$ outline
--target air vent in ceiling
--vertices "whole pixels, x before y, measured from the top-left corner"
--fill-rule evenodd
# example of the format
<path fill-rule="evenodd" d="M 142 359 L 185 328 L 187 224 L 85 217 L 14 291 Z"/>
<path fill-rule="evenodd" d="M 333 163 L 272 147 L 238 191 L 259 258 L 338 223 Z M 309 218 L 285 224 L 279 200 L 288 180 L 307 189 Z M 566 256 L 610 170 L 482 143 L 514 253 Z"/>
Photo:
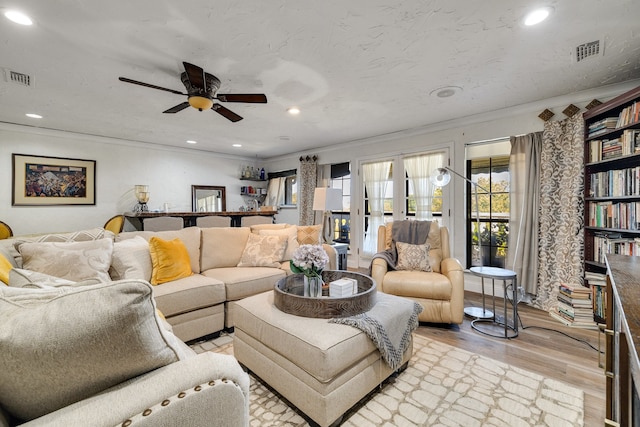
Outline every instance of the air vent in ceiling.
<path fill-rule="evenodd" d="M 31 76 L 27 74 L 18 72 L 8 69 L 4 69 L 5 79 L 8 82 L 17 84 L 29 87 L 33 86 L 33 80 Z"/>
<path fill-rule="evenodd" d="M 590 42 L 586 43 L 576 46 L 576 62 L 580 62 L 586 59 L 603 55 L 603 46 L 601 46 L 600 40 Z"/>

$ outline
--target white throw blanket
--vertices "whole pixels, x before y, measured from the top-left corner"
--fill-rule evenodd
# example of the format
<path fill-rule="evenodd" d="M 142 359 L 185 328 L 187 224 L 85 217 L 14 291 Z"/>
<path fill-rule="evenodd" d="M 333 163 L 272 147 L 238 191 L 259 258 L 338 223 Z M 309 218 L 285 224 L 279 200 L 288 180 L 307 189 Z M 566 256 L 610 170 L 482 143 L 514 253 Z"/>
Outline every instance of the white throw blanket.
<path fill-rule="evenodd" d="M 331 323 L 350 325 L 361 330 L 372 340 L 379 350 L 384 361 L 394 370 L 401 366 L 403 353 L 409 345 L 411 334 L 418 326 L 418 315 L 424 310 L 419 304 L 409 299 L 383 293 L 377 292 L 375 305 L 369 311 L 349 317 L 329 319 Z"/>

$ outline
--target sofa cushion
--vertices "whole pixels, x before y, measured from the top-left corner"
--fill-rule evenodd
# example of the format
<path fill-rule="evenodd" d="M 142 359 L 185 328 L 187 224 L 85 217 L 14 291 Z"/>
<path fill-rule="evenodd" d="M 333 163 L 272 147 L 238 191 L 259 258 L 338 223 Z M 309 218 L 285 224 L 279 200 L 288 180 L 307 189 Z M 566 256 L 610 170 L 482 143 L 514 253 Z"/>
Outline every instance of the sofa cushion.
<path fill-rule="evenodd" d="M 22 236 L 11 239 L 0 240 L 0 246 L 3 250 L 8 252 L 10 256 L 14 259 L 15 267 L 22 267 L 22 257 L 15 247 L 16 243 L 25 242 L 70 242 L 91 241 L 105 238 L 114 239 L 114 234 L 110 231 L 100 228 L 89 229 L 66 233 L 45 234 L 33 236 Z"/>
<path fill-rule="evenodd" d="M 159 309 L 165 316 L 170 317 L 179 314 L 223 303 L 226 297 L 225 286 L 223 282 L 214 278 L 206 277 L 201 274 L 195 274 L 189 277 L 161 284 L 153 287 L 153 291 L 154 297 Z"/>
<path fill-rule="evenodd" d="M 278 280 L 286 276 L 286 272 L 278 268 L 264 267 L 233 267 L 229 268 L 219 268 L 207 270 L 201 273 L 207 277 L 217 279 L 224 284 L 226 291 L 226 300 L 230 301 L 239 299 L 259 293 L 272 290 Z"/>
<path fill-rule="evenodd" d="M 417 245 L 401 242 L 396 242 L 397 254 L 397 261 L 396 270 L 404 270 L 423 271 L 427 272 L 432 271 L 429 261 L 429 257 L 430 245 L 428 244 Z"/>
<path fill-rule="evenodd" d="M 180 239 L 184 244 L 188 251 L 192 270 L 195 274 L 200 272 L 200 228 L 196 227 L 187 227 L 180 230 L 158 231 L 159 232 L 147 231 L 142 231 L 124 232 L 119 234 L 115 237 L 116 242 L 140 236 L 148 241 L 155 236 L 165 240 Z"/>
<path fill-rule="evenodd" d="M 286 223 L 280 223 L 272 224 L 274 223 L 269 223 L 267 224 L 258 224 L 252 225 L 251 224 L 250 229 L 252 233 L 260 234 L 259 231 L 264 230 L 278 230 L 291 227 L 292 226 Z"/>
<path fill-rule="evenodd" d="M 383 281 L 383 288 L 385 293 L 412 298 L 417 298 L 448 301 L 451 299 L 453 288 L 451 281 L 445 275 L 434 272 L 408 271 L 388 271 L 385 275 Z"/>
<path fill-rule="evenodd" d="M 109 238 L 98 239 L 100 240 L 72 242 L 22 242 L 16 243 L 16 249 L 20 252 L 23 261 L 22 268 L 74 281 L 80 281 L 95 278 L 104 282 L 111 281 L 108 272 L 111 263 L 113 247 L 113 240 Z"/>
<path fill-rule="evenodd" d="M 201 262 L 202 272 L 212 268 L 229 267 L 235 267 L 240 261 L 251 230 L 247 227 L 220 227 L 202 229 Z"/>
<path fill-rule="evenodd" d="M 192 355 L 187 347 L 162 327 L 157 315 L 150 285 L 143 281 L 119 281 L 90 286 L 38 289 L 0 287 L 0 347 L 2 351 L 0 366 L 2 377 L 0 384 L 0 405 L 18 419 L 29 420 L 51 412 L 88 397 L 128 379 Z"/>
<path fill-rule="evenodd" d="M 112 261 L 109 271 L 112 280 L 135 279 L 150 281 L 152 272 L 152 265 L 150 253 L 149 244 L 142 236 L 135 236 L 134 238 L 114 242 Z"/>
<path fill-rule="evenodd" d="M 248 238 L 247 242 L 240 261 L 237 266 L 240 267 L 273 267 L 278 268 L 286 250 L 287 240 L 287 236 L 279 235 L 258 235 L 251 233 Z"/>
<path fill-rule="evenodd" d="M 156 285 L 188 277 L 193 274 L 191 268 L 189 254 L 184 244 L 180 239 L 166 240 L 153 236 L 149 241 L 149 245 L 152 264 L 152 271 L 151 284 Z"/>
<path fill-rule="evenodd" d="M 256 230 L 258 235 L 269 235 L 284 236 L 287 238 L 287 242 L 286 249 L 283 255 L 283 258 L 279 261 L 291 260 L 296 249 L 300 246 L 297 239 L 297 226 L 286 227 L 288 228 L 276 229 L 264 229 Z"/>

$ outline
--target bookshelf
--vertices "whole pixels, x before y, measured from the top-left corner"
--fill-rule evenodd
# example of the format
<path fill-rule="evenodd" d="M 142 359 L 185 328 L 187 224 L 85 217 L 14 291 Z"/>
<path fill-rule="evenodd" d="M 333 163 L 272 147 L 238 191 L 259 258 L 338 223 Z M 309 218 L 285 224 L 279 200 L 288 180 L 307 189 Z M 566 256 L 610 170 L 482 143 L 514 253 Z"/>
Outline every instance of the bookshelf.
<path fill-rule="evenodd" d="M 605 299 L 604 285 L 606 271 L 605 254 L 640 255 L 640 86 L 623 94 L 584 113 L 585 169 L 585 284 L 591 288 L 594 313 L 594 319 L 599 323 L 604 323 Z"/>

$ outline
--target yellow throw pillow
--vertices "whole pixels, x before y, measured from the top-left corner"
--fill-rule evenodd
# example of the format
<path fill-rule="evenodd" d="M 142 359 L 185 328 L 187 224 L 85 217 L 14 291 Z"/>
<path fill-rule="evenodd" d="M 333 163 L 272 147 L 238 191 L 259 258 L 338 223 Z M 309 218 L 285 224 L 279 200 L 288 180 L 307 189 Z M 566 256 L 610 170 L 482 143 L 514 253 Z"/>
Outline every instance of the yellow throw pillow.
<path fill-rule="evenodd" d="M 192 273 L 189 254 L 185 245 L 180 239 L 164 240 L 154 236 L 150 238 L 149 243 L 150 253 L 152 261 L 152 271 L 151 284 L 156 285 L 190 276 L 194 273 Z"/>
<path fill-rule="evenodd" d="M 318 245 L 322 244 L 321 237 L 322 229 L 322 225 L 304 226 L 297 226 L 297 238 L 299 245 L 309 244 L 314 245 Z"/>
<path fill-rule="evenodd" d="M 9 273 L 10 271 L 13 267 L 11 263 L 1 254 L 0 255 L 0 281 L 7 285 L 9 284 Z"/>

